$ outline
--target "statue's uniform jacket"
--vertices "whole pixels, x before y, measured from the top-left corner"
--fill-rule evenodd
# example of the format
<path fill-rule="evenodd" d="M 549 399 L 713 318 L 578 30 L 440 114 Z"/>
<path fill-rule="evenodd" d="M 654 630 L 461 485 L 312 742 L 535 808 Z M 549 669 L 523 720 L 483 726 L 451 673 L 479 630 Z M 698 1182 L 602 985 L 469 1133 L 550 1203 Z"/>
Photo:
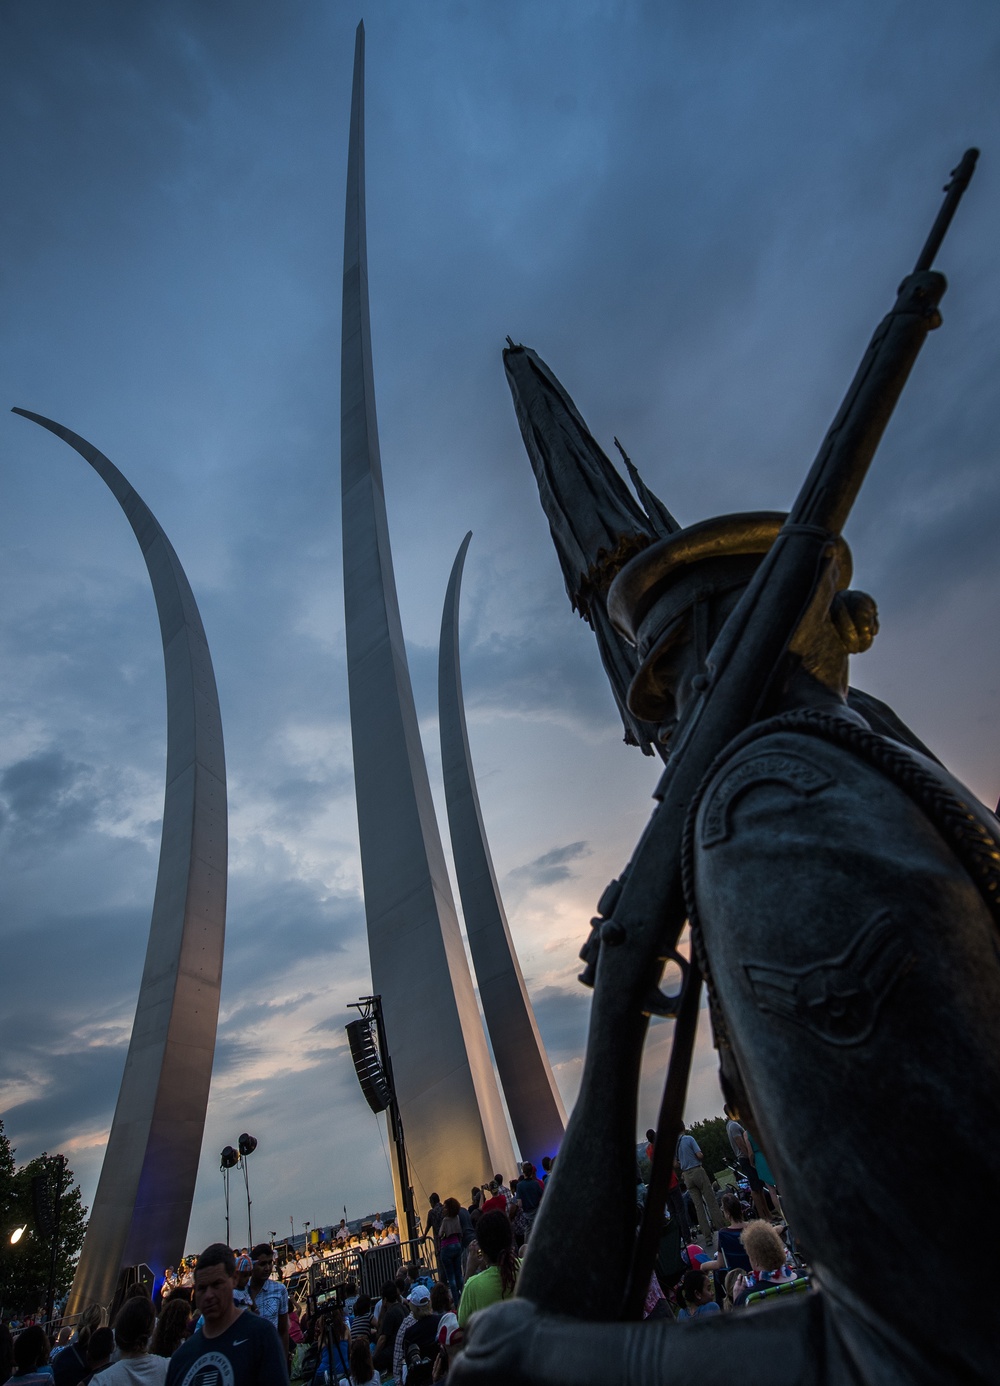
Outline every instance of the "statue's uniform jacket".
<path fill-rule="evenodd" d="M 936 763 L 869 730 L 847 709 L 827 719 L 890 749 L 890 760 L 915 768 L 926 802 L 919 802 L 888 773 L 844 744 L 772 723 L 735 743 L 711 775 L 692 817 L 689 844 L 693 907 L 720 1019 L 788 1217 L 812 1266 L 818 1291 L 698 1324 L 585 1324 L 550 1318 L 517 1301 L 485 1312 L 471 1327 L 460 1382 L 563 1383 L 728 1386 L 736 1369 L 742 1386 L 930 1385 L 996 1382 L 999 1357 L 993 1279 L 974 1267 L 975 1247 L 1000 1245 L 996 1197 L 1000 1160 L 994 1125 L 1000 1105 L 1000 968 L 996 925 L 981 891 L 936 820 L 935 797 L 997 836 L 998 821 Z"/>
<path fill-rule="evenodd" d="M 864 1360 L 882 1329 L 907 1351 L 909 1374 L 896 1362 L 899 1381 L 996 1381 L 998 1368 L 995 1299 L 986 1278 L 970 1272 L 951 1290 L 957 1222 L 975 1245 L 996 1246 L 1000 1228 L 995 1199 L 978 1199 L 974 1190 L 996 1187 L 1000 1166 L 994 1123 L 1000 1106 L 1000 969 L 996 924 L 981 891 L 949 841 L 948 822 L 960 821 L 962 808 L 1000 840 L 998 821 L 934 761 L 863 731 L 859 740 L 889 749 L 891 770 L 873 764 L 850 745 L 856 716 L 847 711 L 819 721 L 846 734 L 840 743 L 779 725 L 744 743 L 716 769 L 698 807 L 692 842 L 695 907 L 716 1000 L 789 1221 L 802 1242 L 839 1330 Z M 911 768 L 921 787 L 919 801 L 903 787 Z"/>

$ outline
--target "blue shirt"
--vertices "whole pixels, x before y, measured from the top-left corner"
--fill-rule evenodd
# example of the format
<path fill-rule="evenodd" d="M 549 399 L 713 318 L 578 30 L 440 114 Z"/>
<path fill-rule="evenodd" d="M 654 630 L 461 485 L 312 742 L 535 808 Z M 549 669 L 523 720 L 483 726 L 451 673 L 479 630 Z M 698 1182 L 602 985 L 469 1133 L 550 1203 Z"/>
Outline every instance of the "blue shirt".
<path fill-rule="evenodd" d="M 684 1171 L 701 1166 L 701 1161 L 699 1157 L 702 1151 L 693 1137 L 686 1133 L 679 1138 L 677 1149 L 677 1157 L 681 1170 Z"/>
<path fill-rule="evenodd" d="M 698 1316 L 704 1316 L 718 1313 L 722 1313 L 720 1307 L 715 1301 L 710 1301 L 706 1303 L 698 1306 L 694 1310 L 681 1309 L 678 1314 L 678 1319 L 681 1320 Z"/>

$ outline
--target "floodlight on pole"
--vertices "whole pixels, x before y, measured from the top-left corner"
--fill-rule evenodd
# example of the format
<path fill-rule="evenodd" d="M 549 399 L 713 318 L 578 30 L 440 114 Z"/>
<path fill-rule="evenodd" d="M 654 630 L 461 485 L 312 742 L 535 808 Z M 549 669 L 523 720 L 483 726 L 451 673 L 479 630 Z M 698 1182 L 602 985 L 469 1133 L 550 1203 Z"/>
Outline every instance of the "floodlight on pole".
<path fill-rule="evenodd" d="M 9 1239 L 11 1245 L 16 1245 L 21 1239 L 27 1228 L 27 1224 L 23 1224 L 12 1232 Z"/>
<path fill-rule="evenodd" d="M 242 1158 L 242 1165 L 246 1192 L 248 1217 L 248 1246 L 252 1247 L 253 1243 L 251 1217 L 251 1200 L 249 1188 L 248 1169 L 248 1158 L 257 1147 L 258 1142 L 256 1138 L 245 1132 L 240 1134 L 238 1141 L 239 1154 Z"/>
<path fill-rule="evenodd" d="M 226 1227 L 226 1236 L 227 1246 L 230 1242 L 230 1170 L 240 1163 L 240 1152 L 231 1145 L 227 1145 L 222 1151 L 220 1157 L 220 1168 L 223 1178 L 225 1205 Z"/>

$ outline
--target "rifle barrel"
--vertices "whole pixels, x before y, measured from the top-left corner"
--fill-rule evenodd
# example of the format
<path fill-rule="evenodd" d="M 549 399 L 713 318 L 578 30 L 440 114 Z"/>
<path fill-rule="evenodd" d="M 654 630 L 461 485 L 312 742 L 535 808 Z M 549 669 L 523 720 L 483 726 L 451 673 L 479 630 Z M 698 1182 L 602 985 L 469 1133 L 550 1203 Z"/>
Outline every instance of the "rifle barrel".
<path fill-rule="evenodd" d="M 949 182 L 945 187 L 946 197 L 914 268 L 914 274 L 930 269 L 961 199 L 972 177 L 979 155 L 978 148 L 969 148 L 964 154 L 959 164 L 952 171 Z"/>

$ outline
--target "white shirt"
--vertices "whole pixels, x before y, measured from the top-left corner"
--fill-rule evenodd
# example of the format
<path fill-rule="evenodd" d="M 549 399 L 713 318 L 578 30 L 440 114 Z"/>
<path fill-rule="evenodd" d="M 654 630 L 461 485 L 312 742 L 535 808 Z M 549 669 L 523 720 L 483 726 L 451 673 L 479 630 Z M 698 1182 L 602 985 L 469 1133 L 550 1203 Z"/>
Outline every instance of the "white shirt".
<path fill-rule="evenodd" d="M 102 1380 L 102 1386 L 164 1386 L 170 1363 L 170 1359 L 146 1354 L 140 1357 L 120 1360 L 99 1373 Z"/>

